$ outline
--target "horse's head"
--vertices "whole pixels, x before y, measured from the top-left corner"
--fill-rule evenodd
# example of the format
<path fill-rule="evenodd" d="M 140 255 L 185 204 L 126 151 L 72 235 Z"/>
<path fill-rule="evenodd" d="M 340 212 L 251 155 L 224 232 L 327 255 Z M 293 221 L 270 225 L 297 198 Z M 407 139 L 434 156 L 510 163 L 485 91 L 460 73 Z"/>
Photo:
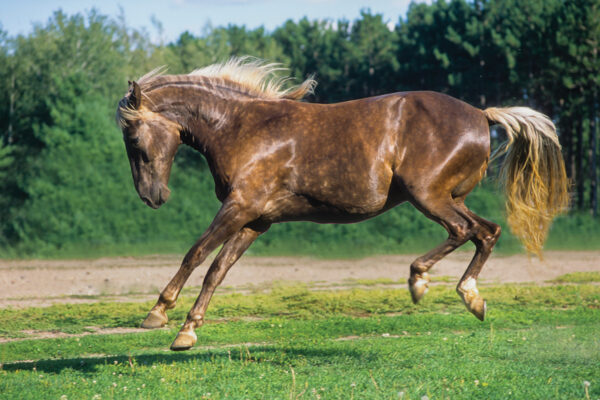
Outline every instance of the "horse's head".
<path fill-rule="evenodd" d="M 129 91 L 118 104 L 117 118 L 123 133 L 123 137 L 131 168 L 134 184 L 141 199 L 150 207 L 157 208 L 166 202 L 170 195 L 170 191 L 167 186 L 173 161 L 177 148 L 180 143 L 180 133 L 181 127 L 176 123 L 155 112 L 144 106 L 140 86 L 135 82 L 130 82 Z"/>

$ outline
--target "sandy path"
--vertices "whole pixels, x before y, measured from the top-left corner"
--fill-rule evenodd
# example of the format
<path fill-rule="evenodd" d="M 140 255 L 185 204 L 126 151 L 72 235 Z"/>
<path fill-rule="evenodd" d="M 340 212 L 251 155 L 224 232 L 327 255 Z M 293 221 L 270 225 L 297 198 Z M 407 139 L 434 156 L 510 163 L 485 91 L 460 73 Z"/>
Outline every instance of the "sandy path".
<path fill-rule="evenodd" d="M 55 299 L 61 296 L 126 295 L 134 293 L 154 295 L 165 285 L 175 272 L 180 262 L 181 256 L 149 256 L 136 257 L 105 258 L 93 260 L 0 260 L 0 306 L 47 305 L 57 301 L 79 302 L 91 300 L 72 298 Z M 326 260 L 303 257 L 243 257 L 228 274 L 222 286 L 237 288 L 260 287 L 275 281 L 322 282 L 329 284 L 343 284 L 350 279 L 366 279 L 389 278 L 395 280 L 408 277 L 409 266 L 416 256 L 412 255 L 374 256 L 356 260 Z M 573 271 L 600 271 L 600 251 L 588 252 L 546 252 L 544 261 L 521 255 L 502 257 L 497 255 L 489 260 L 480 276 L 483 282 L 491 283 L 520 282 L 531 282 L 540 283 Z M 458 252 L 439 262 L 431 271 L 432 276 L 450 276 L 457 279 L 462 275 L 472 255 L 468 252 Z M 186 286 L 200 286 L 209 262 L 196 270 Z"/>

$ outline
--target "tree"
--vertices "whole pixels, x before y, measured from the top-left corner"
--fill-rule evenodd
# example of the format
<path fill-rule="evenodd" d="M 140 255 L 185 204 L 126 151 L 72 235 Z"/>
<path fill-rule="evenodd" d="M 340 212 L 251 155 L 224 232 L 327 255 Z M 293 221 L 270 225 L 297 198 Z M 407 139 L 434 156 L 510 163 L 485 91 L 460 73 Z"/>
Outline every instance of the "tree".
<path fill-rule="evenodd" d="M 394 91 L 394 84 L 399 68 L 399 63 L 396 57 L 396 47 L 397 43 L 396 32 L 388 27 L 381 14 L 371 14 L 370 10 L 362 10 L 360 18 L 353 23 L 351 27 L 348 44 L 348 72 L 347 77 L 349 81 L 348 90 L 352 98 L 357 98 L 377 95 Z"/>
<path fill-rule="evenodd" d="M 3 147 L 10 144 L 10 159 L 6 149 L 2 151 L 4 168 L 3 174 L 9 178 L 2 182 L 3 195 L 11 198 L 2 214 L 0 241 L 11 244 L 29 240 L 29 236 L 42 237 L 46 234 L 43 223 L 38 225 L 36 234 L 26 227 L 35 225 L 33 216 L 37 207 L 43 209 L 48 193 L 43 190 L 53 183 L 68 182 L 68 175 L 74 171 L 62 165 L 68 162 L 70 156 L 80 156 L 76 152 L 56 153 L 56 149 L 75 141 L 84 134 L 96 139 L 98 134 L 114 134 L 117 140 L 116 129 L 105 124 L 83 124 L 82 117 L 99 118 L 113 114 L 111 101 L 123 89 L 125 64 L 119 49 L 119 38 L 116 25 L 93 11 L 86 17 L 79 15 L 68 17 L 60 12 L 55 13 L 45 26 L 37 25 L 28 37 L 21 36 L 3 42 L 3 64 L 7 66 L 3 71 L 1 85 L 8 102 L 1 102 L 0 141 Z M 73 121 L 78 121 L 90 131 L 82 132 L 74 128 Z M 60 185 L 50 188 L 56 193 L 61 193 Z M 93 106 L 87 107 L 89 98 L 94 98 Z M 65 217 L 60 213 L 53 213 L 56 218 Z M 38 221 L 43 222 L 52 219 L 47 217 Z M 52 179 L 46 174 L 53 174 L 57 180 Z M 45 184 L 42 177 L 50 179 Z"/>
<path fill-rule="evenodd" d="M 555 31 L 554 53 L 549 63 L 549 67 L 546 73 L 547 79 L 546 84 L 554 95 L 556 109 L 560 117 L 560 127 L 574 135 L 567 140 L 567 163 L 571 165 L 571 173 L 576 182 L 576 203 L 579 209 L 586 207 L 596 216 L 598 212 L 598 181 L 599 177 L 598 148 L 598 86 L 600 82 L 600 57 L 598 57 L 598 47 L 600 40 L 600 5 L 594 0 L 574 0 L 563 4 L 557 11 L 554 27 Z M 588 201 L 584 201 L 587 195 Z"/>
<path fill-rule="evenodd" d="M 310 21 L 305 17 L 297 23 L 290 20 L 286 21 L 283 26 L 274 31 L 273 36 L 282 48 L 290 63 L 292 76 L 302 79 L 314 73 L 319 83 L 315 95 L 315 102 L 331 102 L 349 99 L 348 91 L 349 85 L 348 75 L 350 67 L 348 57 L 349 23 L 345 21 L 339 21 L 335 23 L 331 21 Z"/>

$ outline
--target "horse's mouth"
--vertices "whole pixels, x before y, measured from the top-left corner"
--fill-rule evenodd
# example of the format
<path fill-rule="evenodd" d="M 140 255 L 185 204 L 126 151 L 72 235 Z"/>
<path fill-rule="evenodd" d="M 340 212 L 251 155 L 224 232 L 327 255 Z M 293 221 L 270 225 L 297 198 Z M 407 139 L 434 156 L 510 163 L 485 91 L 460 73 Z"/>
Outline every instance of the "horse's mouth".
<path fill-rule="evenodd" d="M 170 190 L 167 188 L 161 188 L 158 192 L 156 196 L 140 196 L 143 202 L 148 206 L 154 209 L 158 209 L 167 201 L 170 196 Z"/>
<path fill-rule="evenodd" d="M 158 209 L 165 201 L 163 201 L 160 197 L 159 200 L 155 202 L 152 200 L 146 197 L 141 197 L 142 201 L 148 206 L 154 209 Z"/>
<path fill-rule="evenodd" d="M 170 195 L 170 189 L 165 185 L 159 185 L 161 186 L 154 187 L 148 191 L 144 191 L 139 194 L 140 199 L 148 206 L 154 209 L 158 209 L 169 199 Z"/>

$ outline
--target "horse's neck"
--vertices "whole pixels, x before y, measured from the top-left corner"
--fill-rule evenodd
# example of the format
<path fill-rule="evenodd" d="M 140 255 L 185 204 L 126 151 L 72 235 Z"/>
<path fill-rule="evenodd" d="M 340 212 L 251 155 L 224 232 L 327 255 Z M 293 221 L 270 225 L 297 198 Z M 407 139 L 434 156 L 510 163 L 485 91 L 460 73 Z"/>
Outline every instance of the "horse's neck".
<path fill-rule="evenodd" d="M 231 98 L 226 98 L 202 91 L 196 91 L 196 93 L 176 100 L 172 104 L 178 108 L 174 114 L 177 116 L 179 124 L 184 128 L 181 134 L 182 142 L 198 151 L 205 157 L 215 181 L 215 190 L 218 198 L 222 201 L 227 194 L 229 185 L 226 157 L 227 150 L 236 136 L 236 130 L 241 123 L 241 112 L 244 108 L 247 101 Z"/>
<path fill-rule="evenodd" d="M 223 95 L 213 93 L 208 90 L 196 87 L 191 87 L 184 90 L 166 91 L 161 99 L 159 107 L 164 115 L 184 128 L 181 135 L 182 142 L 207 155 L 211 148 L 218 147 L 221 140 L 225 137 L 229 136 L 229 132 L 236 123 L 240 108 L 241 101 L 234 98 L 228 98 Z"/>

